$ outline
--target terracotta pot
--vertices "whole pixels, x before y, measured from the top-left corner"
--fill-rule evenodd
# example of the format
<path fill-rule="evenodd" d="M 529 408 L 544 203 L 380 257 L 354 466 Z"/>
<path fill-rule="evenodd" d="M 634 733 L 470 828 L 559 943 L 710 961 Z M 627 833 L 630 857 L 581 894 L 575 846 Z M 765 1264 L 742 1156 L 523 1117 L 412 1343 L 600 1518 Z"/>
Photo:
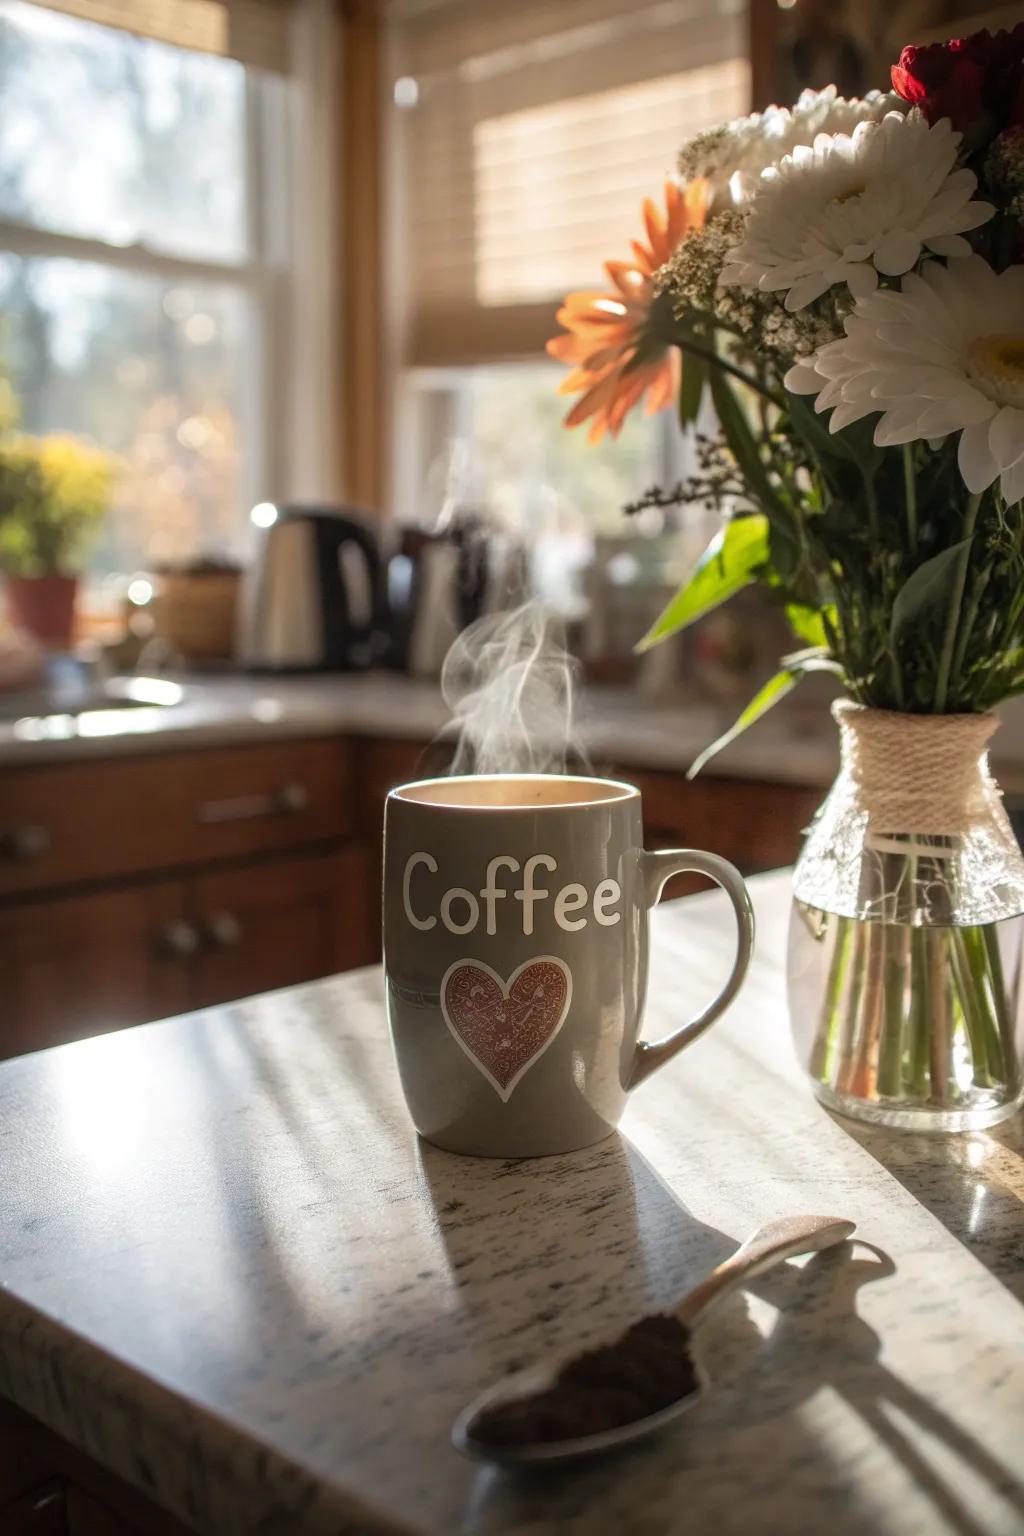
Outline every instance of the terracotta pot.
<path fill-rule="evenodd" d="M 5 576 L 5 591 L 8 616 L 13 624 L 49 647 L 66 648 L 70 646 L 73 630 L 75 604 L 78 582 L 78 577 L 55 574 L 37 577 Z"/>

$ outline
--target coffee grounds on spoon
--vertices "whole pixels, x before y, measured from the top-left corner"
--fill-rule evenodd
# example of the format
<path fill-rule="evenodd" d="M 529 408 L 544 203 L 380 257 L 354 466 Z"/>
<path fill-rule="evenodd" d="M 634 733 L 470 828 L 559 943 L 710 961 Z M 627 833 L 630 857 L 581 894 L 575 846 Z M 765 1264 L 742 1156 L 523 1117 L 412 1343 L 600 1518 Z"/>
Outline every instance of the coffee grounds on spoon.
<path fill-rule="evenodd" d="M 588 1350 L 566 1362 L 548 1388 L 528 1396 L 500 1401 L 482 1409 L 468 1426 L 468 1434 L 479 1443 L 499 1446 L 548 1443 L 588 1436 L 618 1428 L 655 1413 L 698 1389 L 699 1382 L 689 1347 L 689 1331 L 675 1316 L 660 1314 L 642 1318 L 613 1343 Z"/>

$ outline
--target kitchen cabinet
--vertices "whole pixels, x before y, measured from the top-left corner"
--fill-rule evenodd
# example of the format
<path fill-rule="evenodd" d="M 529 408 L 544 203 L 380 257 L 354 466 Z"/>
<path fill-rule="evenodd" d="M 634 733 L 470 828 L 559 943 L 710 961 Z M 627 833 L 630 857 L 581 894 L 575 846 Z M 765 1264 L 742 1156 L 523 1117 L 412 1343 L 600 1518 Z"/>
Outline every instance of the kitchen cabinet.
<path fill-rule="evenodd" d="M 7 1536 L 69 1536 L 65 1490 L 62 1484 L 54 1480 L 42 1485 L 0 1512 L 0 1530 Z"/>
<path fill-rule="evenodd" d="M 33 901 L 0 910 L 0 1058 L 102 1031 L 180 1012 L 190 1007 L 189 979 L 176 946 L 187 931 L 185 920 L 185 887 L 179 881 L 152 884 L 49 901 Z"/>
<path fill-rule="evenodd" d="M 744 875 L 763 873 L 795 862 L 801 839 L 823 797 L 821 789 L 796 785 L 764 783 L 710 776 L 688 781 L 681 774 L 644 772 L 623 774 L 640 789 L 644 799 L 645 845 L 650 849 L 695 847 L 711 851 L 733 862 Z M 709 887 L 712 883 L 701 875 L 675 876 L 666 886 L 662 899 L 671 899 Z"/>
<path fill-rule="evenodd" d="M 311 843 L 345 839 L 352 834 L 355 817 L 350 744 L 342 740 L 301 740 L 292 742 L 152 753 L 139 758 L 115 757 L 0 771 L 0 897 L 101 879 L 106 880 L 176 867 L 284 850 Z"/>
<path fill-rule="evenodd" d="M 328 974 L 369 961 L 376 950 L 377 898 L 365 841 L 357 841 L 352 744 L 342 739 L 317 739 L 93 760 L 0 771 L 0 1058 Z"/>
<path fill-rule="evenodd" d="M 0 1400 L 0 1533 L 4 1536 L 186 1536 L 185 1526 L 41 1424 L 11 1404 Z"/>
<path fill-rule="evenodd" d="M 0 1010 L 0 1058 L 318 977 L 363 963 L 374 946 L 366 915 L 375 902 L 365 893 L 366 857 L 359 847 L 293 858 L 265 860 L 184 880 L 164 881 L 54 900 L 37 900 L 0 910 L 0 952 L 3 974 L 3 1001 Z"/>
<path fill-rule="evenodd" d="M 381 836 L 386 792 L 397 783 L 446 772 L 452 748 L 443 743 L 342 735 L 83 759 L 0 770 L 0 1058 L 296 983 L 373 961 L 380 955 Z M 643 790 L 647 847 L 709 847 L 751 874 L 791 862 L 821 794 L 815 788 L 708 777 L 689 784 L 681 773 L 620 770 L 614 762 L 601 762 L 595 771 L 625 776 Z M 700 876 L 680 876 L 668 884 L 666 895 L 678 896 L 706 884 Z"/>
<path fill-rule="evenodd" d="M 189 905 L 197 938 L 192 1005 L 203 1007 L 297 983 L 361 964 L 373 949 L 379 924 L 377 887 L 369 885 L 367 851 L 357 846 L 333 854 L 270 862 L 261 866 L 206 874 L 195 880 Z"/>

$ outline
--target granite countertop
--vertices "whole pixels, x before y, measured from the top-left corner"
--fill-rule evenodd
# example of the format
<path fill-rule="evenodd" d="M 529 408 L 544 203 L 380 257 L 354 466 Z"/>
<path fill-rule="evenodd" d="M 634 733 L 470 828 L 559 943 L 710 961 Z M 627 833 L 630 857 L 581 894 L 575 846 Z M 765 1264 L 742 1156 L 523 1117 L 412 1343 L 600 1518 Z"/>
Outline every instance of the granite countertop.
<path fill-rule="evenodd" d="M 450 717 L 437 685 L 393 672 L 281 678 L 232 675 L 183 678 L 183 701 L 170 707 L 155 706 L 13 720 L 0 717 L 0 768 L 151 753 L 187 748 L 336 735 L 387 737 L 429 742 L 446 734 Z M 684 771 L 702 750 L 732 724 L 743 703 L 660 703 L 635 688 L 600 685 L 583 688 L 576 706 L 575 746 L 597 766 L 612 763 L 625 768 Z M 798 696 L 786 700 L 716 757 L 703 772 L 711 775 L 825 788 L 838 768 L 837 734 L 824 699 L 806 700 Z M 992 745 L 993 767 L 1004 791 L 1024 796 L 1024 699 L 1002 708 L 1003 724 Z"/>
<path fill-rule="evenodd" d="M 104 710 L 77 717 L 65 714 L 0 720 L 0 767 L 159 752 L 195 746 L 216 746 L 335 734 L 403 738 L 426 743 L 444 735 L 451 716 L 435 683 L 388 672 L 284 678 L 231 675 L 183 678 L 183 702 L 173 705 Z M 577 702 L 574 746 L 598 764 L 602 761 L 653 769 L 683 769 L 734 720 L 740 703 L 658 704 L 630 687 L 595 686 L 584 690 Z M 707 771 L 740 777 L 825 786 L 832 780 L 838 761 L 834 730 L 826 709 L 784 707 L 724 753 Z M 1021 780 L 1024 784 L 1024 714 L 1022 710 Z"/>
<path fill-rule="evenodd" d="M 781 978 L 788 880 L 781 874 L 752 882 L 761 928 L 750 982 L 724 1021 L 634 1095 L 620 1135 L 579 1154 L 519 1164 L 457 1158 L 416 1142 L 405 1113 L 386 1035 L 380 972 L 373 969 L 0 1064 L 0 1391 L 207 1536 L 417 1533 L 421 1536 L 652 1536 L 713 1531 L 716 1536 L 1018 1536 L 1024 1528 L 1024 1221 L 1024 1131 L 1020 1117 L 994 1132 L 935 1139 L 853 1129 L 816 1106 L 789 1051 Z M 515 1362 L 616 1332 L 639 1313 L 668 1304 L 762 1220 L 809 1211 L 855 1218 L 862 1241 L 766 1276 L 707 1323 L 703 1348 L 715 1390 L 674 1429 L 619 1459 L 532 1481 L 467 1464 L 447 1442 L 452 1415 L 479 1386 Z M 656 914 L 649 1033 L 662 1033 L 718 985 L 732 938 L 717 896 L 663 906 Z"/>

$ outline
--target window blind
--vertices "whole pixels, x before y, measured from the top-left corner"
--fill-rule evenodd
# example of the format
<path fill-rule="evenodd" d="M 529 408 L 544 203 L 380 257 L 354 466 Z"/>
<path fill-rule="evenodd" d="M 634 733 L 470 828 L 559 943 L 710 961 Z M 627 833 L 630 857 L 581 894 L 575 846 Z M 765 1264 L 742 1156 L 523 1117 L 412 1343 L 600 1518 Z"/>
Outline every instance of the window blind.
<path fill-rule="evenodd" d="M 282 72 L 287 70 L 289 62 L 289 12 L 292 0 L 35 0 L 51 10 L 174 45 L 233 58 L 253 67 Z"/>
<path fill-rule="evenodd" d="M 404 352 L 407 363 L 438 366 L 541 354 L 545 339 L 555 331 L 554 309 L 567 290 L 601 286 L 604 260 L 628 256 L 630 239 L 642 235 L 641 201 L 659 196 L 684 138 L 750 108 L 746 4 L 736 0 L 485 0 L 396 0 L 389 13 L 392 72 L 397 268 L 401 274 Z"/>

